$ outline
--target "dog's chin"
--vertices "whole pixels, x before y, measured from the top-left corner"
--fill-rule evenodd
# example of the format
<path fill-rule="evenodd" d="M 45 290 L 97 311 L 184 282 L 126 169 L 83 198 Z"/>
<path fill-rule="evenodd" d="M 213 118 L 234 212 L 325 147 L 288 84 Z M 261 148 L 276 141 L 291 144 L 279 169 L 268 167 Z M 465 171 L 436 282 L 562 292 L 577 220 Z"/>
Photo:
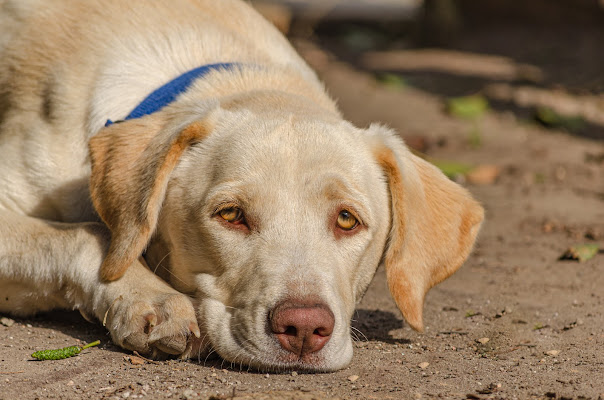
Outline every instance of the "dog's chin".
<path fill-rule="evenodd" d="M 285 372 L 292 371 L 314 373 L 319 373 L 335 371 L 344 367 L 348 364 L 350 360 L 346 360 L 342 363 L 335 364 L 334 360 L 327 359 L 326 355 L 320 352 L 300 356 L 281 350 L 279 350 L 271 360 L 267 360 L 268 364 L 261 365 L 257 368 L 270 369 L 277 372 Z"/>
<path fill-rule="evenodd" d="M 208 339 L 208 335 L 201 338 L 192 338 L 189 357 L 200 362 L 220 362 L 221 367 L 228 366 L 234 369 L 262 372 L 281 373 L 286 373 L 291 371 L 313 373 L 322 373 L 335 371 L 343 368 L 348 365 L 352 357 L 352 344 L 343 346 L 342 351 L 334 352 L 327 349 L 301 356 L 288 352 L 274 345 L 262 350 L 257 347 L 254 355 L 249 349 L 242 348 L 232 349 L 219 344 L 214 345 Z"/>
<path fill-rule="evenodd" d="M 292 371 L 308 373 L 324 373 L 336 371 L 346 366 L 350 362 L 348 360 L 340 365 L 329 363 L 321 354 L 311 354 L 300 357 L 294 354 L 288 354 L 280 351 L 274 356 L 267 355 L 261 356 L 243 356 L 241 355 L 234 360 L 218 355 L 222 360 L 221 365 L 228 365 L 232 368 L 237 369 L 243 369 L 263 373 L 287 373 Z"/>

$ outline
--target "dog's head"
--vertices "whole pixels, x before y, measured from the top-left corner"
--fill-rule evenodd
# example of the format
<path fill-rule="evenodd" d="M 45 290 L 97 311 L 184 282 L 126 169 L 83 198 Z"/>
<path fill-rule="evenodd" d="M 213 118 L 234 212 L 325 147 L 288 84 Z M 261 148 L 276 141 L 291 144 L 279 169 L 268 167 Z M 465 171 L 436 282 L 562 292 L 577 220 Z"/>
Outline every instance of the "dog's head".
<path fill-rule="evenodd" d="M 91 192 L 96 209 L 112 232 L 112 242 L 100 274 L 107 280 L 116 280 L 145 249 L 155 235 L 165 248 L 162 263 L 170 270 L 172 285 L 196 299 L 200 327 L 212 346 L 226 360 L 262 368 L 290 368 L 312 370 L 334 370 L 347 365 L 353 353 L 349 326 L 356 302 L 360 300 L 380 263 L 385 266 L 391 294 L 411 327 L 423 330 L 422 311 L 425 293 L 460 267 L 470 251 L 483 218 L 483 210 L 464 189 L 447 179 L 439 170 L 411 153 L 394 133 L 380 125 L 361 130 L 302 98 L 260 91 L 251 95 L 194 105 L 184 102 L 147 117 L 107 127 L 91 140 L 92 175 Z"/>

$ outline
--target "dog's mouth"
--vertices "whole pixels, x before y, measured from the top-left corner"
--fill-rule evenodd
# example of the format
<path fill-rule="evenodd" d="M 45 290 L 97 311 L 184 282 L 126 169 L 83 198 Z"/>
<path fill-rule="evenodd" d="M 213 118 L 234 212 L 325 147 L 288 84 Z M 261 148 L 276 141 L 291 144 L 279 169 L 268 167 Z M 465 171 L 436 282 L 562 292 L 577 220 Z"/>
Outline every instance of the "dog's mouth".
<path fill-rule="evenodd" d="M 300 355 L 293 354 L 276 348 L 272 351 L 268 351 L 263 354 L 258 354 L 254 355 L 245 349 L 241 349 L 239 355 L 233 359 L 229 354 L 222 356 L 212 344 L 208 341 L 206 335 L 206 339 L 192 337 L 190 346 L 191 350 L 189 356 L 193 360 L 203 364 L 217 365 L 221 368 L 229 368 L 235 370 L 264 373 L 286 373 L 291 371 L 313 373 L 330 371 L 334 369 L 327 366 L 325 361 L 325 357 L 316 353 Z"/>
<path fill-rule="evenodd" d="M 279 326 L 270 323 L 270 319 L 256 322 L 252 319 L 242 321 L 232 314 L 214 309 L 204 312 L 206 317 L 200 325 L 204 332 L 199 340 L 194 338 L 190 358 L 203 363 L 220 363 L 220 367 L 228 367 L 235 369 L 262 372 L 282 373 L 293 371 L 314 373 L 334 371 L 347 365 L 352 356 L 352 342 L 347 328 L 345 333 L 332 326 L 327 332 L 321 328 L 316 328 L 309 332 L 299 327 L 295 330 L 290 326 Z M 324 313 L 312 308 L 309 313 Z"/>
<path fill-rule="evenodd" d="M 214 365 L 218 368 L 223 369 L 228 368 L 233 370 L 262 373 L 288 373 L 293 371 L 303 373 L 324 373 L 339 369 L 327 366 L 323 357 L 316 355 L 306 355 L 302 357 L 298 357 L 286 354 L 276 356 L 274 359 L 267 359 L 264 357 L 243 357 L 233 360 L 222 357 L 214 348 L 208 348 L 201 352 L 195 352 L 191 358 L 199 363 L 206 365 Z"/>

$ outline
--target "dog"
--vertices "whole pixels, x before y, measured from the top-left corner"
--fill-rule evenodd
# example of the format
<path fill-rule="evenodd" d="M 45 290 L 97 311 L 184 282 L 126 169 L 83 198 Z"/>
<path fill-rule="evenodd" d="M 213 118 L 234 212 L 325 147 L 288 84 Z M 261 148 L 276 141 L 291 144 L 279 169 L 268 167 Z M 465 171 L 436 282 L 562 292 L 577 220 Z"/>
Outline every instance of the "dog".
<path fill-rule="evenodd" d="M 384 265 L 390 292 L 410 327 L 423 330 L 422 308 L 426 292 L 460 267 L 471 250 L 483 218 L 483 209 L 464 188 L 446 178 L 437 168 L 411 153 L 394 131 L 376 123 L 363 130 L 345 121 L 317 77 L 279 32 L 242 0 L 185 0 L 136 2 L 121 0 L 83 1 L 1 0 L 0 9 L 0 312 L 19 316 L 60 308 L 79 310 L 86 319 L 103 323 L 118 346 L 155 357 L 196 358 L 215 352 L 227 361 L 263 370 L 333 371 L 348 365 L 353 354 L 349 320 L 379 265 Z"/>

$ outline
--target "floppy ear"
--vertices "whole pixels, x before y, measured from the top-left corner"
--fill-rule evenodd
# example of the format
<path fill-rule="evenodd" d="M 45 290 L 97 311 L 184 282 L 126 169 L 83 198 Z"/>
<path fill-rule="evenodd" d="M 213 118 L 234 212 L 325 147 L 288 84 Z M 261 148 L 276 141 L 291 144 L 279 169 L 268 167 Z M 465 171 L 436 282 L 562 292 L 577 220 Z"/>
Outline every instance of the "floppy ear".
<path fill-rule="evenodd" d="M 112 235 L 109 250 L 100 270 L 101 278 L 110 282 L 121 277 L 129 266 L 141 255 L 149 242 L 154 231 L 165 195 L 171 173 L 183 152 L 190 145 L 201 140 L 208 135 L 212 128 L 208 118 L 194 122 L 183 129 L 176 132 L 164 129 L 164 118 L 158 113 L 141 118 L 114 124 L 102 130 L 90 140 L 89 146 L 92 166 L 90 186 L 92 201 L 101 218 L 109 228 Z"/>
<path fill-rule="evenodd" d="M 471 197 L 468 191 L 450 180 L 436 167 L 411 153 L 394 133 L 380 126 L 370 126 L 369 131 L 375 140 L 373 148 L 375 158 L 382 169 L 388 184 L 391 206 L 391 228 L 383 259 L 390 291 L 397 305 L 410 326 L 419 331 L 423 331 L 423 321 L 422 312 L 425 295 L 429 289 L 454 273 L 463 263 L 471 250 L 484 216 L 483 207 Z"/>

